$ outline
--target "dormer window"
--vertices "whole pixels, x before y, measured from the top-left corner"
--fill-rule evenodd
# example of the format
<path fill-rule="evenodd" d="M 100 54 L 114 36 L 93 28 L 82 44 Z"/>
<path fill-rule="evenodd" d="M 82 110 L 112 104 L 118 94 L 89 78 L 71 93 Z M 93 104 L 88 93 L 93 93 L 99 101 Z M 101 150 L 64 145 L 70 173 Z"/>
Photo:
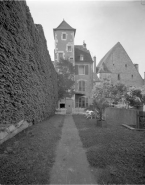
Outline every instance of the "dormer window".
<path fill-rule="evenodd" d="M 64 40 L 68 39 L 67 38 L 67 37 L 66 33 L 62 33 L 61 39 Z"/>
<path fill-rule="evenodd" d="M 83 61 L 84 59 L 83 55 L 80 55 L 80 61 Z"/>

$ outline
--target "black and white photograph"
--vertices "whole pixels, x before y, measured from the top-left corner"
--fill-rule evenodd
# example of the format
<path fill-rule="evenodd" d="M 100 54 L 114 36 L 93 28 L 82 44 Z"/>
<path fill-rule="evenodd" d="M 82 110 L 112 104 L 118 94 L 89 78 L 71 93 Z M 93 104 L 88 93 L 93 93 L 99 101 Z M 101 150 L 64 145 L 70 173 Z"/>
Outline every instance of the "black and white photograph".
<path fill-rule="evenodd" d="M 138 184 L 145 184 L 145 0 L 47 0 L 0 0 L 0 185 L 8 184 L 12 185 L 41 184 L 81 185 Z"/>

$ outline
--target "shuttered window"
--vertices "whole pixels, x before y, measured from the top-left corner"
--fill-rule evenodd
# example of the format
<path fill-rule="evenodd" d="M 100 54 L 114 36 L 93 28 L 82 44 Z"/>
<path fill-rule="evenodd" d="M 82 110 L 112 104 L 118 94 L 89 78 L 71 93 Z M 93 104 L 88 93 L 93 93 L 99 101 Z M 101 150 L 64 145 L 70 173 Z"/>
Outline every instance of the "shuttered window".
<path fill-rule="evenodd" d="M 78 75 L 78 65 L 75 65 L 75 75 Z"/>
<path fill-rule="evenodd" d="M 83 65 L 79 65 L 79 75 L 84 75 L 85 73 L 85 66 Z"/>
<path fill-rule="evenodd" d="M 75 74 L 78 75 L 88 75 L 89 74 L 89 70 L 88 65 L 75 65 Z"/>
<path fill-rule="evenodd" d="M 85 65 L 85 75 L 88 75 L 88 65 Z"/>

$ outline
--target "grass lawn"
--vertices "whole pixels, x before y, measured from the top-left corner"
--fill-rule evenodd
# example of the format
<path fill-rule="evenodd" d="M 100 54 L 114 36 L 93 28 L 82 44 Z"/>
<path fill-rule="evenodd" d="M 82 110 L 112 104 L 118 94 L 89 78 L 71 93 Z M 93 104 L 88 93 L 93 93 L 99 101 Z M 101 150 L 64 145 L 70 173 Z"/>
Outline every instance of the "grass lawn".
<path fill-rule="evenodd" d="M 0 184 L 49 184 L 49 177 L 50 171 L 54 162 L 55 154 L 55 148 L 57 143 L 61 136 L 61 129 L 63 125 L 64 115 L 56 115 L 45 121 L 41 123 L 31 126 L 33 127 L 28 128 L 17 135 L 8 141 L 0 145 Z"/>
<path fill-rule="evenodd" d="M 145 184 L 145 131 L 133 131 L 121 126 L 114 123 L 107 123 L 107 127 L 102 128 L 96 126 L 96 120 L 88 120 L 82 115 L 74 115 L 73 118 L 78 129 L 81 140 L 86 151 L 88 161 L 89 161 L 92 172 L 95 176 L 98 183 L 101 184 Z"/>

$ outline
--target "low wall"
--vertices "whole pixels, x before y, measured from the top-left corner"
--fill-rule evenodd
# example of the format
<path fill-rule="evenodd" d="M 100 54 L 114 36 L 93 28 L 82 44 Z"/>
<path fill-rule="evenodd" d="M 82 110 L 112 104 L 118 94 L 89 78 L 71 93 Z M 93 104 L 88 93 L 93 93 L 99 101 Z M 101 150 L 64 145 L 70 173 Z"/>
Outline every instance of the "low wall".
<path fill-rule="evenodd" d="M 132 125 L 136 125 L 137 121 L 137 111 L 135 109 L 131 109 L 117 108 L 107 107 L 105 110 L 105 114 L 106 120 L 108 123 L 122 125 L 120 124 Z"/>

